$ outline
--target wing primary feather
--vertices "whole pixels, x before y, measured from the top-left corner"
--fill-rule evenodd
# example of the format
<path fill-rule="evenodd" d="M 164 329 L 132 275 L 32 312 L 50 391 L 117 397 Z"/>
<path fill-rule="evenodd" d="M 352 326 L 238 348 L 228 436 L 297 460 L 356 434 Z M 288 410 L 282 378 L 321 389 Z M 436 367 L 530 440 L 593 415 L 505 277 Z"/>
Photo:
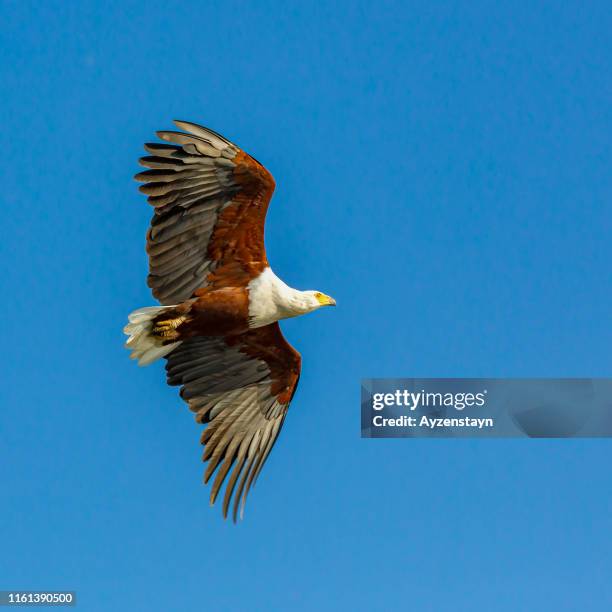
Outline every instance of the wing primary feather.
<path fill-rule="evenodd" d="M 242 456 L 238 458 L 226 487 L 223 503 L 222 510 L 223 517 L 227 519 L 227 513 L 231 498 L 233 492 L 235 487 L 236 481 L 242 470 L 246 459 L 246 455 L 242 455 Z"/>
<path fill-rule="evenodd" d="M 253 462 L 256 456 L 255 455 L 249 459 L 246 469 L 244 469 L 239 482 L 238 487 L 236 491 L 234 496 L 233 515 L 233 522 L 236 523 L 237 519 L 237 510 L 241 500 L 243 496 L 243 491 L 246 480 L 253 466 Z M 244 506 L 244 502 L 240 505 Z"/>
<path fill-rule="evenodd" d="M 229 146 L 237 149 L 236 145 L 235 145 L 216 132 L 208 128 L 191 122 L 175 119 L 174 122 L 177 127 L 198 136 L 206 139 L 215 140 L 214 145 L 221 149 L 225 146 Z"/>

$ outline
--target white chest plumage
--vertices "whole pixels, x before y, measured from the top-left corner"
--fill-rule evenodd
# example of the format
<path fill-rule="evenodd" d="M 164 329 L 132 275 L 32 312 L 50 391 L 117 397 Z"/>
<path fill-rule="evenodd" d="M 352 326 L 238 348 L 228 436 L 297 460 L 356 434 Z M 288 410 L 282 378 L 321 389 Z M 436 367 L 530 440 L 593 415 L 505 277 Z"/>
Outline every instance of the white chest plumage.
<path fill-rule="evenodd" d="M 274 274 L 269 266 L 257 277 L 250 281 L 248 285 L 249 297 L 249 324 L 251 328 L 261 327 L 282 319 L 293 317 L 308 311 L 304 300 L 303 293 L 290 287 Z"/>

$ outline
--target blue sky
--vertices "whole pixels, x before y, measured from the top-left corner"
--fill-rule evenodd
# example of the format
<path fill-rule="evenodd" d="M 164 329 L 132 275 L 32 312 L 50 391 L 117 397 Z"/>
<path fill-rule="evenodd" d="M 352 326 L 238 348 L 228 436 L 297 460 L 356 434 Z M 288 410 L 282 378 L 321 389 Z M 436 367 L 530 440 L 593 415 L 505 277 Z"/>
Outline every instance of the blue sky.
<path fill-rule="evenodd" d="M 3 134 L 0 286 L 4 302 L 0 439 L 0 588 L 77 590 L 81 610 L 501 610 L 609 610 L 612 606 L 610 441 L 464 440 L 360 440 L 359 393 L 361 377 L 609 376 L 610 372 L 612 138 L 612 19 L 608 3 L 399 2 L 395 3 L 3 2 L 0 34 Z M 303 376 L 282 435 L 247 505 L 246 520 L 236 527 L 208 507 L 197 427 L 174 389 L 166 387 L 161 363 L 142 370 L 127 358 L 121 330 L 128 311 L 154 303 L 145 284 L 144 236 L 151 212 L 132 179 L 142 144 L 176 117 L 196 121 L 223 133 L 265 163 L 278 182 L 267 225 L 267 250 L 276 272 L 294 287 L 319 289 L 336 297 L 340 306 L 283 324 L 284 332 L 303 355 Z"/>

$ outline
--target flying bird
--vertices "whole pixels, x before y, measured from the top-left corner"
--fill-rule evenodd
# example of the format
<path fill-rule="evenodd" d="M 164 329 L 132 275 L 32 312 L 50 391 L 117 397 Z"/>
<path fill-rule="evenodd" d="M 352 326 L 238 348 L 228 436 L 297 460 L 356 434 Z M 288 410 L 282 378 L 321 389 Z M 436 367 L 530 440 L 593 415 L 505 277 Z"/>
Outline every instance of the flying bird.
<path fill-rule="evenodd" d="M 301 356 L 283 337 L 278 321 L 311 312 L 323 306 L 335 305 L 334 299 L 319 291 L 293 289 L 274 274 L 267 260 L 264 244 L 265 215 L 276 184 L 271 174 L 252 157 L 214 131 L 186 121 L 174 121 L 180 131 L 157 131 L 157 136 L 166 143 L 145 144 L 146 155 L 139 163 L 149 169 L 135 176 L 154 211 L 146 240 L 149 259 L 148 285 L 161 306 L 144 307 L 131 313 L 124 331 L 129 337 L 125 345 L 142 367 L 162 357 L 166 358 L 167 383 L 181 387 L 180 394 L 194 413 L 197 423 L 207 424 L 200 439 L 204 447 L 205 483 L 214 476 L 210 499 L 212 506 L 226 480 L 222 509 L 225 518 L 233 502 L 233 519 L 242 514 L 248 491 L 257 478 L 279 434 L 300 377 Z"/>

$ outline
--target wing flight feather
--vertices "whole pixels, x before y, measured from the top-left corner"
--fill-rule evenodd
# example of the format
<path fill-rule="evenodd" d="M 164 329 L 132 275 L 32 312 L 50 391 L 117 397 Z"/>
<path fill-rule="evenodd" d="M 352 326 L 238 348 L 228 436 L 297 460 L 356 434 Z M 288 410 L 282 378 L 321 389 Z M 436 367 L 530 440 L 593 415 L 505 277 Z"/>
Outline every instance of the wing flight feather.
<path fill-rule="evenodd" d="M 164 305 L 179 303 L 191 297 L 197 289 L 214 284 L 221 286 L 242 286 L 267 266 L 263 237 L 266 211 L 274 189 L 274 180 L 266 169 L 235 145 L 211 130 L 186 121 L 175 121 L 175 125 L 186 132 L 161 131 L 156 134 L 166 143 L 146 143 L 145 148 L 150 155 L 140 158 L 140 164 L 148 168 L 134 177 L 144 183 L 140 188 L 155 209 L 147 236 L 147 250 L 149 257 L 148 283 L 157 299 Z"/>
<path fill-rule="evenodd" d="M 283 337 L 278 322 L 237 336 L 227 337 L 196 337 L 186 340 L 168 356 L 166 367 L 169 385 L 181 385 L 181 395 L 195 414 L 197 422 L 208 424 L 200 439 L 204 447 L 203 461 L 208 463 L 203 477 L 206 483 L 214 476 L 210 500 L 214 504 L 225 482 L 226 486 L 222 506 L 223 515 L 227 516 L 233 498 L 233 518 L 241 517 L 248 492 L 261 470 L 279 434 L 299 379 L 302 358 Z"/>

